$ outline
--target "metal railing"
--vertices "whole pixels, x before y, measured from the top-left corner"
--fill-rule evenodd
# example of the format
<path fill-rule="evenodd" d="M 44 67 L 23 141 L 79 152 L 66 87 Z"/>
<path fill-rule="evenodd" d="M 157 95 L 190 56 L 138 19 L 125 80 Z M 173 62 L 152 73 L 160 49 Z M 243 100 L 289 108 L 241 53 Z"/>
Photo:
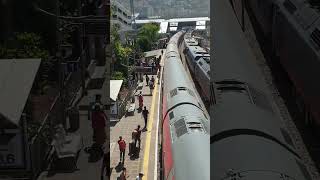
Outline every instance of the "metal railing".
<path fill-rule="evenodd" d="M 81 86 L 81 71 L 76 71 L 68 74 L 64 82 L 64 96 L 62 96 L 59 93 L 55 98 L 47 114 L 43 120 L 41 125 L 37 131 L 36 135 L 32 138 L 29 144 L 30 159 L 31 165 L 31 174 L 33 179 L 37 177 L 46 167 L 49 163 L 51 149 L 52 151 L 51 141 L 54 134 L 53 127 L 58 124 L 64 124 L 65 122 L 63 114 L 66 109 L 74 100 Z"/>
<path fill-rule="evenodd" d="M 117 118 L 119 119 L 124 116 L 127 112 L 127 108 L 129 103 L 131 103 L 132 98 L 135 98 L 134 95 L 136 91 L 136 88 L 134 87 L 137 87 L 138 81 L 135 81 L 134 83 L 133 81 L 132 88 L 130 88 L 125 98 L 123 99 L 118 107 L 118 116 Z"/>

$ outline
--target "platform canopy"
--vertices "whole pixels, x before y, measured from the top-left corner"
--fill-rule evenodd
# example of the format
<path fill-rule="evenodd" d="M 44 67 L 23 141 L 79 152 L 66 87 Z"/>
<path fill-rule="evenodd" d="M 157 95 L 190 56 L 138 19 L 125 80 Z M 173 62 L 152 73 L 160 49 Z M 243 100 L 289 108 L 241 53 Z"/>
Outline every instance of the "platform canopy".
<path fill-rule="evenodd" d="M 158 49 L 156 50 L 148 51 L 144 52 L 144 53 L 145 56 L 143 57 L 147 58 L 154 57 L 159 58 L 162 53 L 161 54 L 162 49 Z"/>
<path fill-rule="evenodd" d="M 19 126 L 20 119 L 26 103 L 36 75 L 40 65 L 42 59 L 0 59 L 0 124 L 7 124 L 9 123 L 14 125 Z"/>
<path fill-rule="evenodd" d="M 116 101 L 122 85 L 123 81 L 124 80 L 110 80 L 110 98 L 112 101 Z"/>

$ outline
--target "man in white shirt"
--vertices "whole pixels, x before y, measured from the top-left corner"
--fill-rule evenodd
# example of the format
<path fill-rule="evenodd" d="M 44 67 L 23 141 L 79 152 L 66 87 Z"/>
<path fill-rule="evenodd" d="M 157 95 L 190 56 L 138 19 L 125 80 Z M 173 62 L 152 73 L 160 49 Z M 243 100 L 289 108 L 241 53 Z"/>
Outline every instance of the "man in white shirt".
<path fill-rule="evenodd" d="M 143 173 L 139 173 L 139 174 L 136 178 L 136 180 L 142 180 L 142 177 L 145 175 Z"/>

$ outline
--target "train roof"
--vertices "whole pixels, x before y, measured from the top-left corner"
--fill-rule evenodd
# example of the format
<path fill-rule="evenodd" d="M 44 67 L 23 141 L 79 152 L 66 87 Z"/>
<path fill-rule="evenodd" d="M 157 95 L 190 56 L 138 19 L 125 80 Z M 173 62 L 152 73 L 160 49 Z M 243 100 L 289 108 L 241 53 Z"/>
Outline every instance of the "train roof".
<path fill-rule="evenodd" d="M 213 44 L 215 52 L 213 55 L 214 61 L 211 62 L 212 67 L 213 79 L 214 82 L 223 80 L 228 79 L 232 79 L 243 82 L 253 85 L 257 88 L 264 91 L 266 93 L 268 93 L 268 87 L 262 74 L 261 69 L 257 66 L 256 58 L 253 53 L 243 33 L 232 9 L 231 5 L 227 2 L 224 4 L 217 3 L 215 9 L 219 9 L 219 11 L 213 11 L 213 15 L 215 24 L 213 27 L 213 34 L 218 34 L 217 36 L 213 36 L 213 40 L 215 43 Z"/>
<path fill-rule="evenodd" d="M 312 1 L 308 0 L 308 2 L 305 0 L 279 0 L 275 1 L 278 6 L 283 14 L 288 20 L 290 24 L 294 27 L 295 27 L 298 32 L 298 36 L 300 36 L 304 40 L 306 44 L 312 48 L 314 53 L 318 56 L 320 55 L 320 43 L 319 39 L 320 35 L 320 14 L 318 10 L 317 9 L 318 7 L 311 5 L 316 5 Z M 316 4 L 320 4 L 317 1 Z"/>
<path fill-rule="evenodd" d="M 201 134 L 190 134 L 182 137 L 179 141 L 175 142 L 172 146 L 173 152 L 173 160 L 175 164 L 175 167 L 179 167 L 174 169 L 174 173 L 175 179 L 188 180 L 210 180 L 210 158 L 205 155 L 210 155 L 210 136 Z"/>
<path fill-rule="evenodd" d="M 194 57 L 201 56 L 210 57 L 210 54 L 203 48 L 199 46 L 188 46 L 189 51 L 190 51 L 193 56 Z"/>
<path fill-rule="evenodd" d="M 199 44 L 197 40 L 193 38 L 186 38 L 185 41 L 186 42 L 188 46 L 198 46 Z"/>
<path fill-rule="evenodd" d="M 284 179 L 293 180 L 293 179 L 300 180 L 311 180 L 310 175 L 305 166 L 301 163 L 299 159 L 294 156 L 281 147 L 269 140 L 256 136 L 244 135 L 240 135 L 224 139 L 211 144 L 211 154 L 215 154 L 211 158 L 211 163 L 210 165 L 213 178 L 212 179 L 222 180 L 226 176 L 228 172 L 237 176 L 239 180 L 282 180 L 286 175 L 290 177 Z"/>
<path fill-rule="evenodd" d="M 210 63 L 209 65 L 210 61 L 210 57 L 209 60 L 204 58 L 200 58 L 198 62 L 197 62 L 200 68 L 206 75 L 210 80 Z"/>
<path fill-rule="evenodd" d="M 287 131 L 282 125 L 279 118 L 278 118 L 268 109 L 261 106 L 261 104 L 255 104 L 255 102 L 248 102 L 250 98 L 243 93 L 237 92 L 227 91 L 224 96 L 220 95 L 218 101 L 213 111 L 213 115 L 215 120 L 214 125 L 211 129 L 211 134 L 215 135 L 235 131 L 246 133 L 260 134 L 265 137 L 273 139 L 281 144 L 289 151 L 295 153 L 293 141 Z"/>

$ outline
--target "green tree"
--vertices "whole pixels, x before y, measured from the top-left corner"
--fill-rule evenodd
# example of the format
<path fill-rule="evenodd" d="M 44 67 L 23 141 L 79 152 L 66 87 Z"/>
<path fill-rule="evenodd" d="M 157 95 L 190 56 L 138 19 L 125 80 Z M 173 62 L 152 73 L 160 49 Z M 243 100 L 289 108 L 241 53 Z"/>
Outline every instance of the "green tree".
<path fill-rule="evenodd" d="M 152 45 L 159 39 L 159 35 L 158 33 L 160 29 L 159 25 L 157 24 L 151 23 L 143 25 L 141 28 L 140 28 L 138 33 L 137 42 L 142 51 L 149 51 L 152 49 Z"/>
<path fill-rule="evenodd" d="M 47 88 L 50 74 L 52 72 L 54 65 L 55 65 L 53 61 L 49 60 L 49 52 L 45 49 L 43 48 L 42 44 L 42 40 L 40 36 L 34 33 L 29 33 L 23 32 L 25 33 L 16 33 L 14 38 L 13 40 L 2 45 L 0 45 L 0 58 L 7 59 L 12 59 L 35 58 L 39 58 L 42 60 L 39 72 L 37 77 L 40 78 L 36 82 L 35 81 L 37 89 L 40 90 L 41 95 L 45 89 Z"/>
<path fill-rule="evenodd" d="M 129 57 L 132 53 L 133 52 L 133 48 L 128 45 L 124 44 L 122 44 L 119 33 L 120 28 L 118 24 L 113 24 L 111 27 L 111 48 L 113 49 L 112 53 L 113 53 L 116 60 L 115 63 L 114 67 L 116 70 L 117 71 L 122 72 L 125 78 L 127 76 L 129 61 Z"/>

